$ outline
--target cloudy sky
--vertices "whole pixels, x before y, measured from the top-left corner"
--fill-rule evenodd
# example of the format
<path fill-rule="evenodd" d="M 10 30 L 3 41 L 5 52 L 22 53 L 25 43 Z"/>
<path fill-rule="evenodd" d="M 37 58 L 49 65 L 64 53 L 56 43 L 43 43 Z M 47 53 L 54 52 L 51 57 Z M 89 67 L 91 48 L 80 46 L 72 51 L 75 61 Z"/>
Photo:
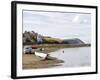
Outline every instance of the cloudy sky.
<path fill-rule="evenodd" d="M 87 13 L 89 14 L 85 13 L 79 13 L 63 12 L 52 12 L 36 11 L 30 11 L 24 10 L 23 13 L 23 32 L 26 31 L 32 31 L 32 30 L 40 34 L 53 37 L 65 39 L 74 38 L 79 38 L 88 43 L 90 43 L 91 39 L 91 14 Z"/>

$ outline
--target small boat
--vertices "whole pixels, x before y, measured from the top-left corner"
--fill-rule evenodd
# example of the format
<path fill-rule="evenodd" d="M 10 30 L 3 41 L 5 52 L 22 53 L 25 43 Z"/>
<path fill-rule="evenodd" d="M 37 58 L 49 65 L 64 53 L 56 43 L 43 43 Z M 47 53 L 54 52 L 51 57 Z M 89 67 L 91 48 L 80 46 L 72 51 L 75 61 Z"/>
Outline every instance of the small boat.
<path fill-rule="evenodd" d="M 55 57 L 51 57 L 50 54 L 43 53 L 37 52 L 35 52 L 35 55 L 43 59 L 44 60 L 52 60 L 57 59 Z"/>
<path fill-rule="evenodd" d="M 49 54 L 37 52 L 35 52 L 35 55 L 41 58 L 46 59 L 49 55 Z"/>
<path fill-rule="evenodd" d="M 34 45 L 33 47 L 32 45 L 32 49 L 37 49 L 38 47 Z"/>

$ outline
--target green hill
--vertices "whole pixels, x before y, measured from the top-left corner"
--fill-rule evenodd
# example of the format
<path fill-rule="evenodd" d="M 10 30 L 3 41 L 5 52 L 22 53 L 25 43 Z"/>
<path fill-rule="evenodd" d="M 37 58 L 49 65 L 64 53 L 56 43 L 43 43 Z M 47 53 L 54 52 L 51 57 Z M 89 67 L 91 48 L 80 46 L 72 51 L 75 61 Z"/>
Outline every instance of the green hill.
<path fill-rule="evenodd" d="M 77 38 L 69 39 L 65 39 L 55 38 L 47 36 L 44 36 L 33 31 L 29 32 L 30 31 L 25 31 L 23 34 L 23 44 L 83 44 L 85 43 L 81 40 Z"/>

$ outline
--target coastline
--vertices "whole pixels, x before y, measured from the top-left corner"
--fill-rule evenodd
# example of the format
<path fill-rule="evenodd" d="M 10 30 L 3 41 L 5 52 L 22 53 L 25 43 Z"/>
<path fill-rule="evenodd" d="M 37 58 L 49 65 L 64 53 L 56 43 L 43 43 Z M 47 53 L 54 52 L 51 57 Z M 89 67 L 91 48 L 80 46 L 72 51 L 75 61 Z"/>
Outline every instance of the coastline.
<path fill-rule="evenodd" d="M 22 62 L 23 66 L 23 69 L 27 69 L 25 70 L 30 69 L 38 69 L 45 68 L 49 68 L 57 66 L 61 66 L 61 63 L 64 63 L 64 61 L 59 59 L 55 57 L 51 57 L 50 55 L 50 57 L 55 59 L 50 60 L 43 60 L 43 59 L 39 57 L 34 55 L 35 54 L 24 54 L 23 52 L 23 58 Z M 48 54 L 48 53 L 56 51 L 63 48 L 71 48 L 86 47 L 90 47 L 90 44 L 78 45 L 71 45 L 61 44 L 63 45 L 59 44 L 61 45 L 57 44 L 52 44 L 54 45 L 50 44 L 37 44 L 39 45 L 35 44 L 34 46 L 39 47 L 35 50 L 38 52 L 40 52 Z M 44 48 L 44 50 L 42 51 L 39 49 Z M 29 45 L 27 46 L 31 46 L 33 45 Z"/>
<path fill-rule="evenodd" d="M 55 59 L 49 60 L 43 60 L 39 57 L 36 56 L 32 54 L 23 54 L 23 58 L 22 62 L 23 60 L 22 66 L 23 64 L 22 68 L 25 69 L 37 69 L 44 68 L 48 68 L 56 66 L 60 66 L 62 64 L 59 64 L 65 62 L 62 60 L 60 60 L 54 57 L 51 57 Z"/>
<path fill-rule="evenodd" d="M 22 45 L 25 46 L 33 46 L 33 45 L 37 47 L 38 48 L 46 47 L 49 48 L 65 48 L 78 47 L 90 47 L 92 45 L 89 43 L 85 44 L 32 44 Z"/>

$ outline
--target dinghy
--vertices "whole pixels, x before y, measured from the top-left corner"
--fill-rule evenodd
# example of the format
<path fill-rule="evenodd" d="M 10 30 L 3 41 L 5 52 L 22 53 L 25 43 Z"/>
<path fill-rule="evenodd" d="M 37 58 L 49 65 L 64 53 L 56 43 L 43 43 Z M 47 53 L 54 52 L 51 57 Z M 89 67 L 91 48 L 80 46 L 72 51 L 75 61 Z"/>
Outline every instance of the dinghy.
<path fill-rule="evenodd" d="M 46 59 L 47 58 L 49 54 L 37 52 L 35 52 L 35 55 L 43 59 Z"/>
<path fill-rule="evenodd" d="M 49 56 L 51 55 L 49 54 L 37 52 L 35 52 L 35 56 L 37 56 L 43 59 L 44 60 L 52 60 L 57 59 L 57 58 Z"/>

